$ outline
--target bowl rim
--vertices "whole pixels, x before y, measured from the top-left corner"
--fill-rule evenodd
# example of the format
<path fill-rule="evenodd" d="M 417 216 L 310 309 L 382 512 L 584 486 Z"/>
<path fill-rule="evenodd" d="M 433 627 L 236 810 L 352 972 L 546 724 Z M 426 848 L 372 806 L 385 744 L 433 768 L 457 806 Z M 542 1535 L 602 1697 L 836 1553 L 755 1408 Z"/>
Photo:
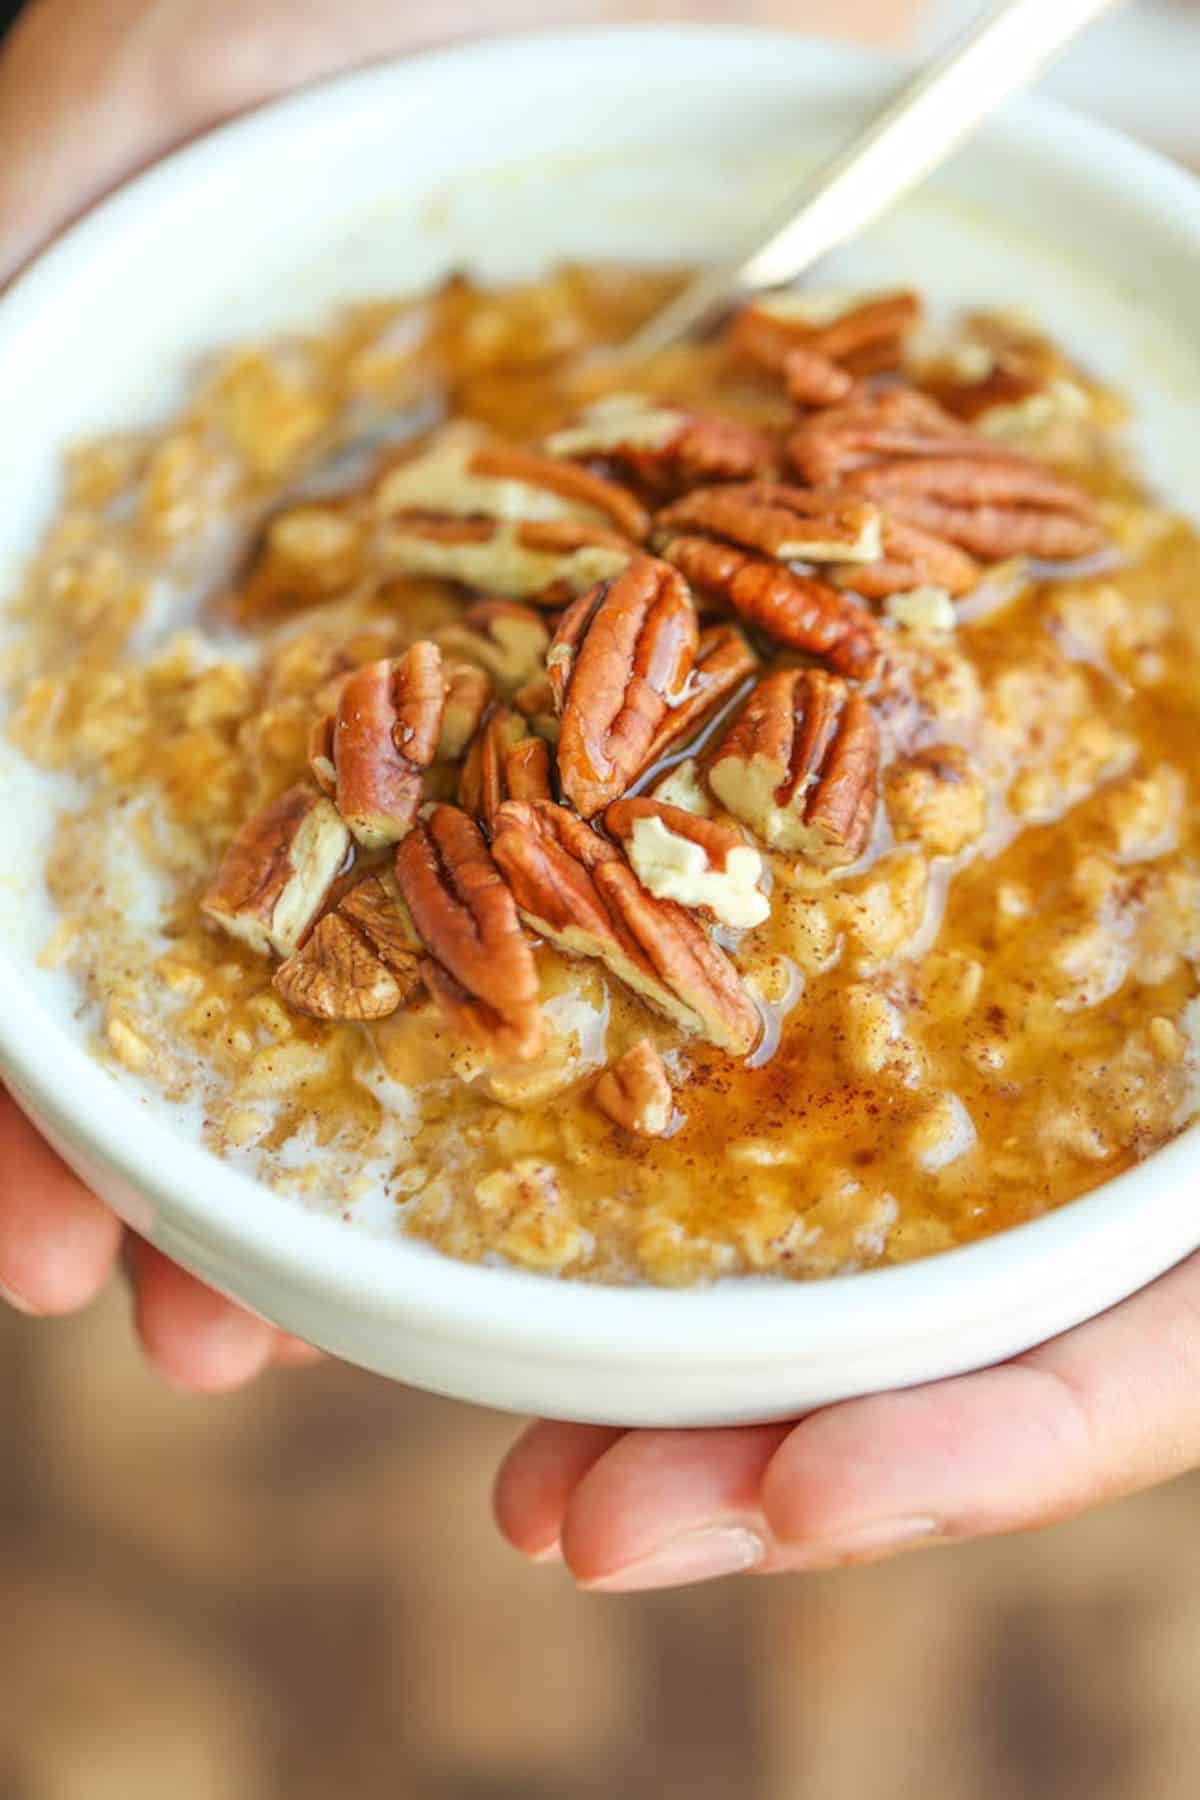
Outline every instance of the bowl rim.
<path fill-rule="evenodd" d="M 458 1262 L 398 1232 L 382 1235 L 280 1196 L 150 1112 L 135 1090 L 105 1069 L 32 996 L 19 959 L 0 949 L 0 1067 L 14 1090 L 63 1140 L 109 1168 L 200 1244 L 215 1238 L 241 1261 L 283 1275 L 296 1287 L 372 1313 L 535 1354 L 551 1349 L 629 1362 L 631 1352 L 736 1366 L 811 1341 L 831 1350 L 863 1347 L 895 1334 L 897 1318 L 936 1319 L 938 1330 L 1012 1310 L 1015 1273 L 1098 1265 L 1156 1203 L 1169 1204 L 1181 1178 L 1200 1172 L 1200 1121 L 1144 1162 L 1045 1216 L 913 1262 L 810 1281 L 736 1277 L 689 1289 L 561 1281 L 521 1269 Z M 708 67 L 728 56 L 768 52 L 796 65 L 798 82 L 821 80 L 833 96 L 865 99 L 896 76 L 897 58 L 756 27 L 658 24 L 513 33 L 373 64 L 269 103 L 210 131 L 127 182 L 61 233 L 0 294 L 0 334 L 20 333 L 47 294 L 78 273 L 94 249 L 137 225 L 235 154 L 249 155 L 278 137 L 382 105 L 426 105 L 433 88 L 489 75 L 494 79 L 586 55 L 623 62 L 643 56 L 646 44 Z M 1148 148 L 1051 100 L 1031 96 L 1010 104 L 986 131 L 1109 186 L 1200 247 L 1200 181 Z"/>

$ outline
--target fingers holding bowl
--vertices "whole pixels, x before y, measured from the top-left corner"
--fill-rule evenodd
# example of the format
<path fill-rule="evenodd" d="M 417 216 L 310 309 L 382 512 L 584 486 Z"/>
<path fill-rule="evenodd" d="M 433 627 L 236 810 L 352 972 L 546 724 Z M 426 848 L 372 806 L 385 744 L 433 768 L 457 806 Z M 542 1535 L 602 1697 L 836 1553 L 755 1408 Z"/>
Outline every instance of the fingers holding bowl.
<path fill-rule="evenodd" d="M 6 1092 L 0 1091 L 0 1289 L 10 1304 L 27 1313 L 50 1315 L 70 1313 L 88 1304 L 110 1278 L 122 1236 L 122 1225 L 58 1158 Z"/>
<path fill-rule="evenodd" d="M 733 1573 L 797 1572 L 883 1559 L 900 1551 L 1047 1526 L 1185 1471 L 1200 1459 L 1200 1258 L 1198 1254 L 1121 1306 L 1008 1364 L 917 1388 L 851 1400 L 819 1410 L 797 1424 L 696 1431 L 601 1432 L 589 1426 L 544 1425 L 531 1428 L 509 1454 L 497 1484 L 497 1518 L 508 1540 L 528 1555 L 557 1537 L 571 1575 L 589 1591 L 613 1592 L 681 1585 Z"/>

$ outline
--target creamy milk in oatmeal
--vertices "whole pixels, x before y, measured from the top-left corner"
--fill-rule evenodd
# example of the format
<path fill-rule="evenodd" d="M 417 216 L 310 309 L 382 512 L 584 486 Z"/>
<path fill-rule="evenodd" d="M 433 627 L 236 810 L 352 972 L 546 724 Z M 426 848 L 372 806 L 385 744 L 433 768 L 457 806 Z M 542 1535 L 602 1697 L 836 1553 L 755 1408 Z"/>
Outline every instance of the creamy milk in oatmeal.
<path fill-rule="evenodd" d="M 315 1205 L 371 1211 L 446 1251 L 575 1277 L 681 1283 L 731 1273 L 824 1274 L 922 1255 L 998 1230 L 1084 1193 L 1176 1135 L 1195 1113 L 1200 874 L 1197 810 L 1200 543 L 1188 525 L 1149 502 L 1121 453 L 1122 407 L 1022 318 L 977 315 L 933 327 L 912 293 L 789 295 L 747 307 L 716 340 L 637 368 L 580 359 L 589 345 L 621 339 L 671 291 L 669 276 L 576 267 L 536 285 L 489 292 L 458 279 L 424 300 L 361 307 L 321 335 L 223 356 L 168 428 L 85 444 L 68 458 L 64 504 L 14 599 L 22 644 L 9 731 L 37 765 L 73 774 L 83 798 L 57 829 L 45 876 L 61 920 L 44 954 L 78 980 L 101 1056 L 173 1100 L 199 1102 L 209 1145 Z"/>

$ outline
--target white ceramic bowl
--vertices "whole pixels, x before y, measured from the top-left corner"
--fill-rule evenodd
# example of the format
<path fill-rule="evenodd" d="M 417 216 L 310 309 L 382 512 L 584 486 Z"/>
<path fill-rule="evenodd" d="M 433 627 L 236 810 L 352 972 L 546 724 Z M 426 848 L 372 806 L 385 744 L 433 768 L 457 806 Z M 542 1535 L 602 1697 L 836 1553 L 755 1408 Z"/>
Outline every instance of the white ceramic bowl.
<path fill-rule="evenodd" d="M 655 29 L 567 34 L 484 44 L 361 73 L 262 112 L 195 145 L 126 188 L 59 242 L 1 302 L 0 576 L 28 549 L 55 498 L 57 449 L 84 431 L 137 421 L 172 405 L 196 352 L 239 335 L 317 317 L 343 297 L 424 283 L 464 259 L 499 274 L 531 270 L 565 256 L 705 257 L 730 247 L 806 162 L 861 120 L 895 81 L 885 64 L 796 38 L 735 31 Z M 613 1423 L 690 1425 L 768 1419 L 856 1393 L 948 1375 L 1016 1353 L 1118 1301 L 1200 1244 L 1200 1137 L 1195 1129 L 1137 1170 L 1043 1220 L 925 1262 L 806 1286 L 751 1281 L 688 1292 L 590 1287 L 450 1262 L 394 1234 L 372 1235 L 278 1198 L 205 1153 L 165 1109 L 92 1062 L 62 979 L 35 968 L 47 788 L 9 751 L 0 751 L 5 801 L 0 827 L 0 1062 L 15 1093 L 69 1161 L 132 1225 L 209 1282 L 334 1354 L 434 1390 L 507 1408 Z M 914 279 L 951 299 L 1023 301 L 1137 395 L 1153 428 L 1145 441 L 1158 475 L 1197 495 L 1193 423 L 1200 382 L 1192 331 L 1200 274 L 1200 188 L 1182 173 L 1115 134 L 1031 101 L 1008 110 L 945 175 L 855 254 L 852 275 Z"/>

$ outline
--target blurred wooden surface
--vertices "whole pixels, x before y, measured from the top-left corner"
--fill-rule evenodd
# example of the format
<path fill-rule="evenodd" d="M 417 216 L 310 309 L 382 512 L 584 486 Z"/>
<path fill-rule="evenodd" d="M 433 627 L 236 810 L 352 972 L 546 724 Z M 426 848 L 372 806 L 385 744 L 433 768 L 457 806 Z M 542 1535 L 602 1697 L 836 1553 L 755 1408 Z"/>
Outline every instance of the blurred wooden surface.
<path fill-rule="evenodd" d="M 234 1400 L 198 1401 L 175 1396 L 139 1365 L 116 1292 L 84 1319 L 54 1326 L 0 1319 L 0 1800 L 580 1800 L 1177 1800 L 1196 1791 L 1200 1743 L 1200 1562 L 1193 1553 L 1198 1485 L 1188 1481 L 1039 1537 L 910 1557 L 875 1569 L 783 1581 L 746 1581 L 628 1600 L 579 1597 L 559 1569 L 527 1567 L 497 1540 L 488 1516 L 488 1482 L 514 1422 L 394 1388 L 343 1367 L 276 1377 Z"/>

